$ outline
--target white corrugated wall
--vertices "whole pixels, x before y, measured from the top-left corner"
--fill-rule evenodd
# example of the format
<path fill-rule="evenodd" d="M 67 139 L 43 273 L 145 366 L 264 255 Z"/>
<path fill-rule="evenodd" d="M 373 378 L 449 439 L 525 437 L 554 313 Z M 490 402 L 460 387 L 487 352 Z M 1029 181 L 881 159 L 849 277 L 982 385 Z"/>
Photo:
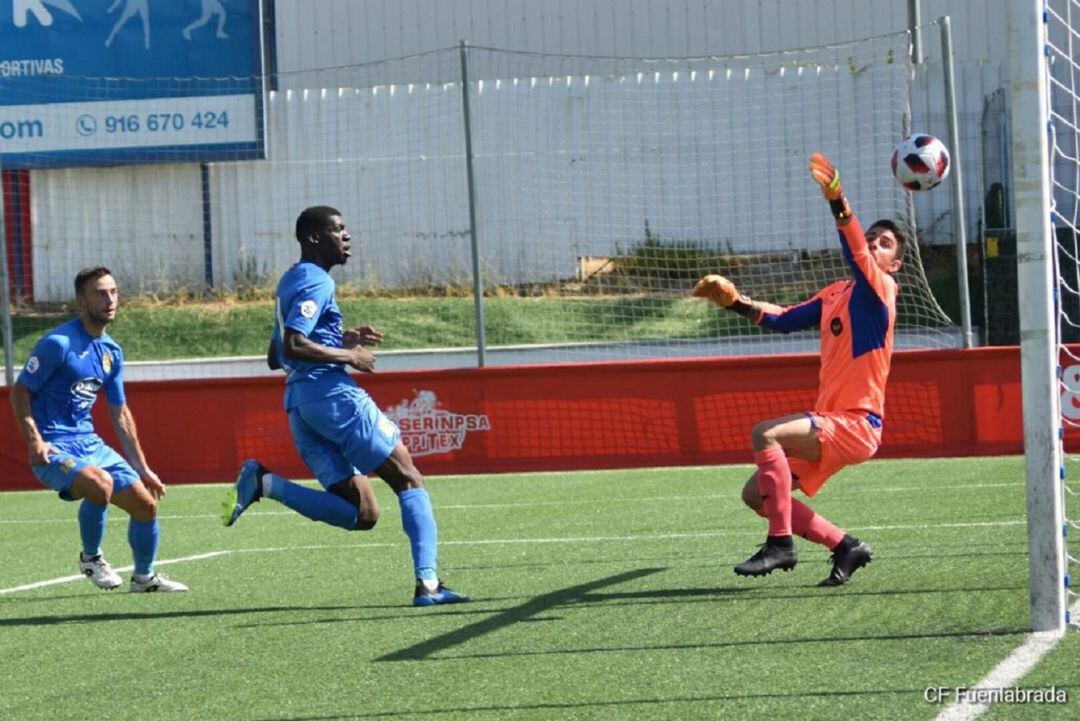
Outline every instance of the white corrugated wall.
<path fill-rule="evenodd" d="M 905 30 L 908 26 L 908 2 L 902 0 L 532 0 L 276 0 L 278 67 L 283 72 L 350 65 L 453 46 L 463 39 L 475 45 L 536 52 L 633 57 L 679 57 L 767 52 L 790 48 L 823 45 Z M 964 61 L 1004 60 L 1006 56 L 1004 21 L 1007 0 L 921 0 L 921 17 L 924 25 L 946 14 L 953 19 L 957 57 Z M 928 55 L 937 55 L 937 38 L 926 38 Z M 383 78 L 380 82 L 402 81 L 398 78 Z"/>
<path fill-rule="evenodd" d="M 154 292 L 182 287 L 201 288 L 203 281 L 203 238 L 199 166 L 187 164 L 152 166 L 124 166 L 113 168 L 75 168 L 32 172 L 31 186 L 33 237 L 33 278 L 36 301 L 65 301 L 73 296 L 72 280 L 81 268 L 105 264 L 125 282 L 126 290 Z"/>

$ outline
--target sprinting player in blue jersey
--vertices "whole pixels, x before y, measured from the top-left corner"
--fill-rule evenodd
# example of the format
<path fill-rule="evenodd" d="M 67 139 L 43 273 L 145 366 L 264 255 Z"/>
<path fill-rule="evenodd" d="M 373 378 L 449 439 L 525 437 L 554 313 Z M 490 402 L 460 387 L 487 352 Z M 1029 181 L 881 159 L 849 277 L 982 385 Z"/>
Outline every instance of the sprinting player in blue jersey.
<path fill-rule="evenodd" d="M 382 335 L 368 325 L 345 330 L 335 297 L 335 284 L 328 271 L 349 259 L 351 237 L 338 210 L 324 205 L 306 208 L 296 220 L 296 236 L 301 248 L 301 260 L 282 275 L 276 294 L 276 325 L 268 351 L 268 366 L 286 371 L 285 408 L 296 449 L 326 492 L 310 489 L 274 474 L 253 459 L 244 463 L 223 504 L 222 521 L 230 527 L 252 503 L 263 497 L 271 497 L 308 518 L 348 530 L 368 530 L 375 526 L 380 511 L 368 475 L 373 473 L 383 479 L 398 496 L 404 530 L 410 541 L 416 580 L 413 605 L 426 606 L 463 602 L 470 599 L 447 588 L 437 576 L 437 528 L 428 493 L 396 426 L 348 374 L 348 367 L 367 374 L 374 370 L 375 356 L 363 346 L 381 343 Z"/>
<path fill-rule="evenodd" d="M 36 477 L 66 501 L 82 500 L 77 514 L 83 548 L 78 561 L 80 571 L 101 589 L 115 589 L 123 582 L 104 558 L 101 547 L 109 502 L 130 514 L 128 538 L 135 559 L 130 588 L 132 592 L 186 592 L 188 587 L 153 571 L 159 536 L 156 505 L 166 492 L 164 484 L 149 467 L 138 440 L 134 418 L 126 402 L 123 384 L 123 354 L 120 347 L 105 331 L 115 317 L 118 305 L 118 287 L 109 269 L 99 266 L 79 271 L 74 283 L 79 316 L 47 332 L 34 348 L 11 391 L 11 402 L 18 427 L 29 447 L 29 462 Z M 108 402 L 110 418 L 127 460 L 103 442 L 93 428 L 91 409 L 102 386 Z"/>

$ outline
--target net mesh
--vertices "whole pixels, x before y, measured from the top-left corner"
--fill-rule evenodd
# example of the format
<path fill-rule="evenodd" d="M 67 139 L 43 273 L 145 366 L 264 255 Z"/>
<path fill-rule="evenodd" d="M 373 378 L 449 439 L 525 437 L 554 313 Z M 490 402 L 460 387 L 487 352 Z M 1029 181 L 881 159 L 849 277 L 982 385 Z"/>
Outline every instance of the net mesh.
<path fill-rule="evenodd" d="M 473 267 L 465 136 L 471 139 L 488 364 L 816 351 L 817 333 L 770 335 L 686 296 L 694 281 L 707 272 L 722 272 L 755 298 L 781 304 L 796 303 L 847 274 L 828 212 L 805 168 L 811 151 L 825 151 L 842 170 L 846 190 L 864 224 L 885 216 L 913 229 L 909 203 L 888 172 L 889 151 L 903 130 L 912 75 L 906 32 L 839 46 L 753 56 L 658 60 L 553 56 L 468 47 L 470 113 L 463 114 L 462 51 L 454 48 L 377 63 L 276 76 L 261 103 L 266 118 L 228 111 L 228 100 L 156 115 L 150 101 L 111 100 L 123 80 L 79 78 L 79 98 L 94 101 L 97 132 L 117 139 L 116 154 L 97 149 L 92 167 L 56 167 L 55 152 L 36 155 L 30 142 L 4 155 L 4 197 L 16 365 L 43 332 L 71 315 L 71 279 L 82 266 L 105 264 L 115 271 L 125 304 L 110 332 L 126 347 L 132 379 L 261 374 L 276 279 L 299 255 L 291 232 L 297 213 L 310 204 L 340 207 L 360 246 L 347 266 L 334 271 L 345 316 L 376 324 L 385 333 L 384 368 L 473 365 L 478 336 L 472 301 Z M 916 243 L 900 272 L 897 348 L 955 346 L 958 335 L 928 286 Z M 204 161 L 205 147 L 176 144 L 167 136 L 196 122 L 227 134 L 240 123 L 265 133 L 265 159 Z M 46 114 L 63 110 L 29 97 L 15 100 Z M 158 80 L 166 94 L 182 94 L 187 80 Z M 142 137 L 136 165 L 121 136 Z M 402 83 L 376 84 L 391 75 Z"/>
<path fill-rule="evenodd" d="M 1080 436 L 1080 355 L 1075 344 L 1080 342 L 1080 203 L 1077 178 L 1080 167 L 1080 5 L 1074 0 L 1049 0 L 1046 4 L 1048 77 L 1051 142 L 1050 170 L 1052 191 L 1051 214 L 1056 251 L 1054 266 L 1056 279 L 1057 333 L 1061 363 L 1060 379 L 1062 420 L 1067 438 Z M 1080 457 L 1066 456 L 1067 470 L 1062 487 L 1067 541 L 1069 528 L 1080 532 L 1080 486 L 1076 482 Z M 1068 603 L 1071 607 L 1078 596 L 1068 580 L 1080 567 L 1074 544 L 1066 544 Z"/>

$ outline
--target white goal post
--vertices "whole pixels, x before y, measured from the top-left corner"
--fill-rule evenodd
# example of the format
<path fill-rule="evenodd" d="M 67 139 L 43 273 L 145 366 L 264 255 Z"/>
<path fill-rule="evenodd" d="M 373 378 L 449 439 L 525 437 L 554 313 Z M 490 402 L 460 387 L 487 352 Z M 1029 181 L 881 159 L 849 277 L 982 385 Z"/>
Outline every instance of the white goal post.
<path fill-rule="evenodd" d="M 1023 407 L 1027 489 L 1027 517 L 1032 630 L 1037 631 L 1061 630 L 1068 621 L 1062 475 L 1063 470 L 1059 377 L 1055 263 L 1056 243 L 1054 235 L 1051 135 L 1056 130 L 1051 118 L 1051 82 L 1049 64 L 1054 54 L 1048 41 L 1049 7 L 1043 0 L 1009 2 L 1009 98 L 1012 114 L 1011 146 L 1017 246 L 1020 307 Z M 1063 4 L 1080 22 L 1080 7 L 1067 0 Z M 1076 62 L 1066 54 L 1065 62 Z"/>

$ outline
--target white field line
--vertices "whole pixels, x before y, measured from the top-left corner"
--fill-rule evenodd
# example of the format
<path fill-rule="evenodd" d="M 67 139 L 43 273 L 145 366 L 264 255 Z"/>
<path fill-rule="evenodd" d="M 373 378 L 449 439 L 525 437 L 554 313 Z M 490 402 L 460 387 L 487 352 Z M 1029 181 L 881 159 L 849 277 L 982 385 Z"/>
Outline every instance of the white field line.
<path fill-rule="evenodd" d="M 436 510 L 471 510 L 517 508 L 528 508 L 544 506 L 583 505 L 596 505 L 597 499 L 559 499 L 561 500 L 520 502 L 465 504 L 439 504 Z M 733 498 L 730 493 L 691 496 L 679 496 L 633 497 L 605 499 L 605 503 L 620 502 L 640 503 L 670 501 L 683 502 L 697 500 L 712 500 Z M 40 523 L 77 523 L 76 515 L 68 518 L 0 520 L 0 525 L 20 525 Z M 191 520 L 195 519 L 220 518 L 220 513 L 205 513 L 207 514 L 169 515 L 158 515 L 159 520 Z M 296 515 L 292 510 L 273 511 L 262 511 L 253 509 L 245 514 L 245 518 L 256 516 L 275 516 Z M 119 515 L 114 518 L 109 518 L 108 522 L 119 522 L 128 520 L 126 515 Z"/>
<path fill-rule="evenodd" d="M 692 539 L 742 535 L 746 535 L 745 530 L 720 530 L 699 532 L 602 536 L 499 539 L 441 540 L 439 546 L 529 545 L 534 544 L 634 542 L 641 541 Z M 375 549 L 400 546 L 397 542 L 349 544 L 328 544 L 259 548 L 233 549 L 237 553 L 252 553 L 279 552 L 292 550 Z M 981 527 L 992 527 L 1025 525 L 1022 519 L 1008 521 L 942 524 L 902 525 L 854 527 L 850 530 L 866 531 L 881 530 L 925 530 L 935 528 Z"/>
<path fill-rule="evenodd" d="M 525 508 L 543 506 L 592 505 L 596 503 L 596 499 L 577 499 L 568 498 L 559 500 L 518 502 L 458 504 L 439 504 L 436 510 L 459 510 Z M 641 503 L 675 501 L 676 502 L 731 499 L 733 494 L 724 494 L 686 495 L 619 497 L 605 499 L 605 503 Z M 932 492 L 944 490 L 975 490 L 1016 486 L 1021 489 L 1023 484 L 1011 483 L 994 483 L 951 487 L 902 487 L 866 489 L 875 493 Z M 78 520 L 73 516 L 68 518 L 38 519 L 0 519 L 0 525 L 13 525 L 74 523 Z M 220 514 L 208 513 L 206 514 L 192 514 L 160 515 L 159 520 L 188 520 L 218 518 Z M 268 517 L 294 515 L 291 511 L 253 511 L 245 516 L 264 516 Z M 111 523 L 126 521 L 126 516 L 107 519 Z M 858 487 L 844 490 L 844 492 L 859 491 Z M 733 509 L 741 511 L 742 506 L 737 506 Z"/>
<path fill-rule="evenodd" d="M 1006 689 L 1014 686 L 1047 655 L 1055 648 L 1065 635 L 1066 631 L 1031 632 L 1024 642 L 985 676 L 970 688 L 987 690 Z M 955 701 L 937 715 L 936 721 L 973 721 L 990 708 L 991 703 L 971 703 Z M 1080 601 L 1076 601 L 1070 608 L 1070 615 L 1075 618 L 1080 611 Z"/>
<path fill-rule="evenodd" d="M 0 589 L 0 595 L 35 589 L 62 584 L 84 579 L 83 574 L 60 577 L 4 589 Z M 155 561 L 155 566 L 159 566 L 206 559 L 227 554 L 231 551 L 214 551 L 180 558 L 159 560 Z M 126 572 L 134 570 L 131 565 L 114 569 L 118 572 Z"/>
<path fill-rule="evenodd" d="M 704 532 L 602 536 L 501 539 L 445 540 L 439 543 L 444 546 L 532 545 L 537 544 L 631 542 L 687 539 L 745 535 L 745 530 L 719 530 Z M 307 550 L 332 550 L 339 549 L 360 550 L 399 547 L 399 542 L 369 543 L 331 544 L 221 550 L 174 559 L 158 560 L 155 565 L 164 565 L 206 559 L 234 553 L 265 553 Z M 941 524 L 923 524 L 857 527 L 850 530 L 862 531 L 885 530 L 926 530 L 935 528 L 982 527 L 1016 526 L 1025 524 L 1022 520 Z M 71 575 L 0 590 L 1 595 L 66 583 L 83 579 L 83 575 Z M 122 572 L 131 571 L 133 566 L 126 566 L 115 570 Z"/>
<path fill-rule="evenodd" d="M 648 536 L 593 537 L 565 539 L 501 539 L 470 541 L 441 541 L 445 544 L 463 543 L 467 544 L 510 543 L 534 542 L 539 543 L 588 540 L 631 540 L 641 538 L 680 538 L 743 535 L 745 530 L 730 530 Z M 967 528 L 1017 526 L 1026 524 L 1023 518 L 1006 520 L 928 524 L 906 524 L 847 527 L 851 531 L 924 530 L 939 528 Z M 0 525 L 76 523 L 77 519 L 37 519 L 0 521 Z M 160 516 L 158 520 L 183 520 L 220 519 L 219 514 L 171 515 Z M 293 516 L 297 515 L 293 510 L 251 512 L 244 514 L 246 518 Z M 124 517 L 109 519 L 108 523 L 119 523 L 128 520 Z M 470 508 L 506 507 L 502 505 L 477 505 Z M 520 504 L 528 507 L 541 504 Z"/>

